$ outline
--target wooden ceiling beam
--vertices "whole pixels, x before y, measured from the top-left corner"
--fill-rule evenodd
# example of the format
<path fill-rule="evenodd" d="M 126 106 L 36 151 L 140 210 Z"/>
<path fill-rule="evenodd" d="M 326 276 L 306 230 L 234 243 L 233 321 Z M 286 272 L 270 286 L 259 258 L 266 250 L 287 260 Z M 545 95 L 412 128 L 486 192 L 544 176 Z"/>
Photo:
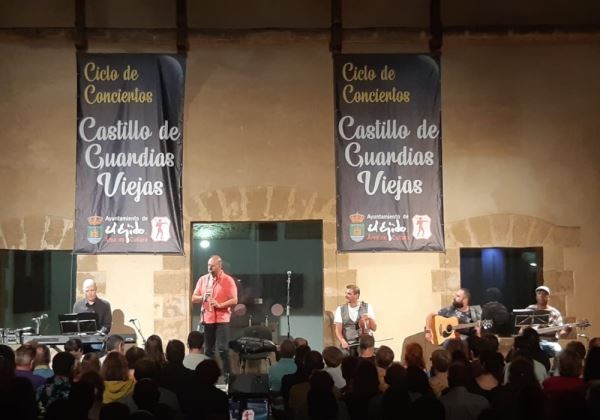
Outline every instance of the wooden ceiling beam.
<path fill-rule="evenodd" d="M 331 0 L 331 19 L 330 50 L 332 54 L 337 54 L 341 53 L 342 49 L 343 36 L 342 17 L 342 0 Z"/>
<path fill-rule="evenodd" d="M 75 16 L 74 35 L 74 39 L 75 47 L 77 51 L 86 51 L 88 46 L 87 34 L 86 29 L 86 0 L 75 0 Z"/>
<path fill-rule="evenodd" d="M 177 50 L 179 54 L 186 55 L 189 49 L 189 38 L 188 21 L 188 17 L 187 0 L 176 0 L 176 17 L 177 39 Z"/>

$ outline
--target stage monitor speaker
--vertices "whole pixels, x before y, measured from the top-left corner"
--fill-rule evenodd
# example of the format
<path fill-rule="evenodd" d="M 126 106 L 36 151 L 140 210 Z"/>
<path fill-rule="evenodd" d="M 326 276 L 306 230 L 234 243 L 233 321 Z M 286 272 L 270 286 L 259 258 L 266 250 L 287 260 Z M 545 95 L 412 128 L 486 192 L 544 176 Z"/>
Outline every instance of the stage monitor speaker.
<path fill-rule="evenodd" d="M 231 375 L 229 382 L 228 394 L 235 397 L 252 398 L 261 397 L 269 395 L 269 382 L 267 374 L 249 374 L 244 373 L 244 374 Z"/>

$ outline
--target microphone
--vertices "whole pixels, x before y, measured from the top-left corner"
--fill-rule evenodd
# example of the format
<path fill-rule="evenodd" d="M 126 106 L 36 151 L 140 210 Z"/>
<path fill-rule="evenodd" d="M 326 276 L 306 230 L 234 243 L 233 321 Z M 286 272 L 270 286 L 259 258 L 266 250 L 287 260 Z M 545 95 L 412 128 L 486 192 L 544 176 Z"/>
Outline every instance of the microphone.
<path fill-rule="evenodd" d="M 21 334 L 25 332 L 29 332 L 33 330 L 33 328 L 31 327 L 25 327 L 23 328 L 17 329 L 14 331 L 20 334 Z"/>
<path fill-rule="evenodd" d="M 288 275 L 287 281 L 288 285 L 290 284 L 292 272 L 293 271 L 289 270 L 287 272 L 287 277 Z"/>
<path fill-rule="evenodd" d="M 131 318 L 128 322 L 132 323 L 138 320 L 136 319 L 138 318 Z"/>

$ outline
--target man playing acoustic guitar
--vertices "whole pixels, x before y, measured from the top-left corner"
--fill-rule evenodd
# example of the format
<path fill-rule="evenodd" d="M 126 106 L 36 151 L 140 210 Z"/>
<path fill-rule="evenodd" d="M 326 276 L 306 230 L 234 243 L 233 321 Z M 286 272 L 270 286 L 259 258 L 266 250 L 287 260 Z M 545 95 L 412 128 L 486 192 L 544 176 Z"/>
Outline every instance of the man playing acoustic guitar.
<path fill-rule="evenodd" d="M 481 321 L 482 310 L 480 305 L 470 305 L 470 298 L 471 296 L 469 290 L 465 288 L 460 288 L 455 294 L 452 304 L 450 306 L 440 309 L 437 314 L 447 318 L 457 318 L 459 324 L 472 324 Z M 478 334 L 480 328 L 474 327 L 463 329 L 455 329 L 459 333 L 461 339 L 466 340 L 469 335 Z M 431 331 L 432 325 L 431 319 L 434 316 L 429 316 L 427 322 L 427 326 L 425 330 L 425 338 L 429 341 L 435 341 Z M 444 346 L 449 341 L 444 341 Z"/>

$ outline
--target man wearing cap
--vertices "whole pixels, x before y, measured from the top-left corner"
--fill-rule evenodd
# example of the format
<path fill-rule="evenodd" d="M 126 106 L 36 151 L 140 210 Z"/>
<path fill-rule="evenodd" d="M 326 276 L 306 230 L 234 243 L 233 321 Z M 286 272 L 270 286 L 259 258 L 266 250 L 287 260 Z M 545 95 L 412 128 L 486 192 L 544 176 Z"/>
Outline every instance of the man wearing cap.
<path fill-rule="evenodd" d="M 549 311 L 549 318 L 548 327 L 563 326 L 563 321 L 562 316 L 559 310 L 549 305 L 550 295 L 551 292 L 549 287 L 543 285 L 536 288 L 536 304 L 529 305 L 526 309 L 540 310 Z M 545 353 L 550 357 L 555 357 L 562 349 L 557 340 L 566 336 L 569 332 L 570 328 L 567 327 L 556 332 L 552 332 L 547 334 L 540 334 L 540 346 Z"/>

